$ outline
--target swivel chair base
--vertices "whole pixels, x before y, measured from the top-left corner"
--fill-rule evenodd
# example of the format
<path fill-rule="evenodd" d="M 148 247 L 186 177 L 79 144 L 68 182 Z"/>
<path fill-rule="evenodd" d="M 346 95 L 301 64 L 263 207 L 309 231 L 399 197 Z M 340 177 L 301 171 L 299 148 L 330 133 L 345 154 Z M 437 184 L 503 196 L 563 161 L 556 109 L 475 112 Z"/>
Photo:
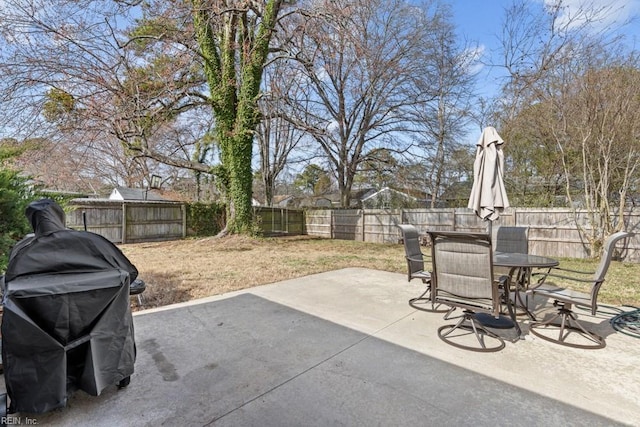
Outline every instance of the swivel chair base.
<path fill-rule="evenodd" d="M 462 349 L 479 352 L 496 352 L 502 350 L 505 346 L 504 340 L 499 336 L 485 329 L 480 321 L 472 311 L 465 310 L 457 324 L 441 326 L 438 330 L 438 336 L 446 343 Z M 467 338 L 468 335 L 474 335 L 479 345 L 473 345 L 460 342 L 466 339 L 472 342 L 474 341 Z M 462 340 L 453 340 L 458 338 Z"/>
<path fill-rule="evenodd" d="M 560 308 L 555 316 L 544 322 L 534 322 L 530 324 L 529 329 L 530 333 L 537 337 L 550 342 L 570 347 L 586 349 L 597 349 L 604 348 L 606 344 L 604 338 L 594 333 L 589 331 L 581 325 L 576 316 L 570 309 L 564 308 Z M 580 341 L 568 340 L 574 336 Z M 549 334 L 557 331 L 555 338 Z"/>

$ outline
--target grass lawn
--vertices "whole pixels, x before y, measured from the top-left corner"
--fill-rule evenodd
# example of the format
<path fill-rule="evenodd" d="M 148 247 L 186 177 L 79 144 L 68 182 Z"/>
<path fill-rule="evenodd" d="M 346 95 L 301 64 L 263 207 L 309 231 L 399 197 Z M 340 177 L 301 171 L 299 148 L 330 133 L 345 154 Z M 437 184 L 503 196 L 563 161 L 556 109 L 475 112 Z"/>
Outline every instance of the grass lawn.
<path fill-rule="evenodd" d="M 209 238 L 119 245 L 123 252 L 136 266 L 147 285 L 145 293 L 145 309 L 228 292 L 321 272 L 350 267 L 362 267 L 406 274 L 403 245 L 399 244 L 380 244 L 341 240 L 333 240 L 305 236 L 266 238 L 251 238 L 243 236 L 231 236 L 223 239 Z M 604 304 L 640 306 L 640 264 L 613 262 L 607 274 L 607 280 L 601 290 L 599 301 Z M 560 259 L 560 266 L 583 271 L 595 271 L 598 260 Z"/>

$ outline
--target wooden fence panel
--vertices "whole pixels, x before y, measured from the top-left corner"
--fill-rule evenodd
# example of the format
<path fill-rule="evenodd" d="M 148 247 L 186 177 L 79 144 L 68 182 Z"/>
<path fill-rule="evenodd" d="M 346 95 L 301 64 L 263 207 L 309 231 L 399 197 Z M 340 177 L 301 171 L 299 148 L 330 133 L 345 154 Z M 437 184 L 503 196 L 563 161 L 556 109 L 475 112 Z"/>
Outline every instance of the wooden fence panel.
<path fill-rule="evenodd" d="M 430 229 L 481 232 L 487 231 L 489 223 L 481 220 L 469 209 L 461 208 L 450 209 L 441 208 L 437 209 L 369 210 L 320 210 L 306 211 L 307 234 L 320 236 L 380 243 L 392 243 L 400 241 L 400 233 L 395 225 L 401 223 L 412 223 L 422 234 Z M 574 212 L 569 209 L 553 208 L 546 209 L 518 208 L 511 208 L 502 213 L 498 220 L 490 224 L 493 238 L 500 226 L 529 226 L 529 249 L 531 254 L 546 255 L 555 257 L 588 258 L 590 247 L 585 236 L 581 234 L 576 225 L 578 223 L 589 232 L 589 218 L 587 212 Z M 636 234 L 625 242 L 626 248 L 624 260 L 629 261 L 640 262 L 640 208 L 625 212 L 625 229 Z"/>
<path fill-rule="evenodd" d="M 345 210 L 334 210 L 333 213 L 332 224 L 333 234 L 332 238 L 336 239 L 349 240 L 364 241 L 365 237 L 363 233 L 364 224 L 363 215 L 363 211 L 360 209 L 347 209 Z"/>
<path fill-rule="evenodd" d="M 422 234 L 429 229 L 484 232 L 487 228 L 488 223 L 479 219 L 471 210 L 462 208 L 371 210 L 351 209 L 341 210 L 317 209 L 305 211 L 276 208 L 259 208 L 255 211 L 261 216 L 263 230 L 267 235 L 288 234 L 306 234 L 320 237 L 383 243 L 396 243 L 400 241 L 400 233 L 396 225 L 402 223 L 414 224 Z M 186 235 L 186 211 L 183 204 L 145 201 L 127 202 L 109 200 L 77 199 L 70 203 L 71 208 L 67 215 L 67 224 L 70 228 L 84 229 L 86 220 L 86 229 L 101 235 L 115 243 L 178 239 Z M 578 230 L 576 221 L 589 233 L 589 218 L 587 212 L 574 212 L 569 209 L 554 209 L 512 208 L 505 211 L 491 227 L 494 236 L 500 226 L 512 225 L 529 227 L 529 249 L 531 253 L 556 257 L 586 258 L 590 256 L 587 237 Z M 625 260 L 640 262 L 640 208 L 624 213 L 625 229 L 636 234 L 625 242 Z M 616 215 L 612 212 L 612 221 L 617 221 Z"/>
<path fill-rule="evenodd" d="M 103 236 L 112 242 L 122 242 L 122 207 L 121 203 L 72 203 L 70 206 L 72 210 L 66 213 L 66 222 L 68 227 L 78 230 L 86 230 Z"/>
<path fill-rule="evenodd" d="M 305 228 L 304 211 L 291 209 L 267 207 L 256 207 L 255 213 L 260 219 L 260 226 L 263 234 L 267 236 L 284 235 L 299 235 L 304 234 Z"/>
<path fill-rule="evenodd" d="M 306 234 L 326 238 L 332 238 L 332 220 L 333 210 L 307 210 L 304 217 Z"/>
<path fill-rule="evenodd" d="M 529 249 L 532 254 L 542 255 L 552 253 L 557 257 L 587 258 L 591 256 L 588 236 L 581 233 L 578 229 L 577 223 L 589 234 L 591 229 L 588 212 L 584 211 L 573 212 L 572 210 L 559 208 L 551 209 L 522 208 L 517 210 L 517 224 L 529 227 Z M 631 211 L 627 218 L 628 223 L 638 224 L 638 215 Z M 634 230 L 625 227 L 629 232 Z"/>
<path fill-rule="evenodd" d="M 378 243 L 399 243 L 401 236 L 400 232 L 396 225 L 402 222 L 402 211 L 398 209 L 370 209 L 362 211 L 363 227 L 363 240 Z"/>
<path fill-rule="evenodd" d="M 86 230 L 100 235 L 115 243 L 128 243 L 148 241 L 173 240 L 185 237 L 186 233 L 186 211 L 183 203 L 170 202 L 134 201 L 123 201 L 99 199 L 74 199 L 69 204 L 69 210 L 66 214 L 68 227 L 80 230 L 85 229 L 84 219 L 86 218 Z"/>
<path fill-rule="evenodd" d="M 452 209 L 439 209 L 417 209 L 403 210 L 403 223 L 413 224 L 418 228 L 419 232 L 426 232 L 427 229 L 440 230 L 449 230 L 455 228 L 455 211 Z"/>
<path fill-rule="evenodd" d="M 170 204 L 155 204 L 146 203 L 142 205 L 135 204 L 129 205 L 125 204 L 126 222 L 126 234 L 125 241 L 129 243 L 145 241 L 153 241 L 178 239 L 184 237 L 183 230 L 183 226 L 184 210 L 182 205 Z"/>

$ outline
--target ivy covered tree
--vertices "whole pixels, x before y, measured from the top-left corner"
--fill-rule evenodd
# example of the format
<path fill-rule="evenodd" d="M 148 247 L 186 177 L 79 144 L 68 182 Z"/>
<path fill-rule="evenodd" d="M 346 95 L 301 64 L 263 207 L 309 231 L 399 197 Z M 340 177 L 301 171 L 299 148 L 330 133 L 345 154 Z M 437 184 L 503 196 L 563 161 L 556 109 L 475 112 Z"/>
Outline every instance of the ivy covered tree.
<path fill-rule="evenodd" d="M 243 1 L 179 0 L 118 1 L 84 0 L 65 2 L 54 0 L 26 0 L 22 2 L 3 2 L 0 8 L 0 71 L 12 80 L 1 85 L 0 126 L 19 116 L 9 127 L 16 129 L 16 133 L 37 133 L 48 140 L 79 141 L 86 147 L 102 146 L 114 139 L 121 144 L 126 155 L 145 166 L 147 159 L 173 167 L 215 176 L 218 186 L 224 190 L 228 209 L 227 224 L 222 234 L 251 231 L 252 153 L 255 130 L 261 118 L 258 106 L 262 77 L 279 14 L 287 2 L 280 0 Z"/>
<path fill-rule="evenodd" d="M 234 1 L 220 2 L 201 0 L 192 0 L 194 27 L 210 93 L 210 103 L 216 118 L 215 135 L 220 148 L 221 160 L 221 171 L 227 180 L 229 199 L 226 232 L 248 232 L 252 222 L 252 170 L 251 166 L 254 132 L 260 121 L 258 100 L 263 72 L 268 57 L 270 41 L 276 29 L 278 15 L 285 2 L 281 0 L 269 0 L 257 2 Z"/>

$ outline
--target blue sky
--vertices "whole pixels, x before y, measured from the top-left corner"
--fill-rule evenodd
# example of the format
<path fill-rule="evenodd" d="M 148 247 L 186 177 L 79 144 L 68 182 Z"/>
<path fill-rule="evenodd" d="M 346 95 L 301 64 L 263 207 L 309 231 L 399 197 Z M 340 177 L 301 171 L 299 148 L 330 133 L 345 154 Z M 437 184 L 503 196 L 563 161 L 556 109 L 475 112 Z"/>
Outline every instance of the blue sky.
<path fill-rule="evenodd" d="M 496 37 L 500 32 L 500 26 L 504 19 L 504 11 L 512 4 L 514 0 L 447 0 L 452 7 L 454 21 L 457 27 L 459 34 L 487 46 L 495 46 Z M 567 6 L 568 12 L 575 11 L 582 5 L 592 4 L 596 8 L 607 8 L 607 15 L 604 24 L 609 25 L 620 24 L 630 19 L 636 20 L 620 29 L 629 37 L 630 44 L 635 40 L 636 45 L 640 45 L 640 0 L 563 0 L 563 4 Z M 528 0 L 532 3 L 546 3 L 553 2 L 553 0 Z"/>
<path fill-rule="evenodd" d="M 488 61 L 490 53 L 498 47 L 498 37 L 501 31 L 501 26 L 504 21 L 505 10 L 512 4 L 513 0 L 448 0 L 452 7 L 453 17 L 457 31 L 462 39 L 466 39 L 472 44 L 477 43 L 483 55 L 483 60 Z M 629 20 L 636 20 L 619 29 L 627 38 L 627 43 L 640 49 L 640 0 L 562 0 L 568 12 L 575 11 L 581 6 L 592 4 L 596 8 L 607 8 L 607 17 L 603 25 L 618 26 Z M 481 86 L 479 88 L 483 94 L 487 95 L 493 92 L 497 83 L 495 75 L 484 69 L 480 75 Z M 553 0 L 528 0 L 533 3 L 549 2 Z"/>

